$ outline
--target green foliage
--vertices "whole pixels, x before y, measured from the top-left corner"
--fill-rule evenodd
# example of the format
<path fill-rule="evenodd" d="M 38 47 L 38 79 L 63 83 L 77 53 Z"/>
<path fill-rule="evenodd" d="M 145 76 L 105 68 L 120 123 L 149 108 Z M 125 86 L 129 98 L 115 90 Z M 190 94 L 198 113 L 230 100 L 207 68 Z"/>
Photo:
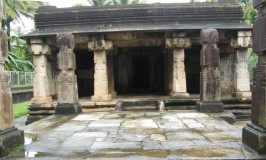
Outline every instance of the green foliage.
<path fill-rule="evenodd" d="M 18 118 L 24 116 L 28 114 L 27 106 L 31 104 L 31 102 L 29 101 L 25 102 L 19 103 L 13 105 L 13 108 L 14 118 Z"/>
<path fill-rule="evenodd" d="M 80 3 L 75 3 L 77 4 L 72 5 L 72 7 L 80 8 L 88 6 Z"/>
<path fill-rule="evenodd" d="M 258 61 L 258 57 L 256 53 L 253 53 L 251 49 L 250 49 L 249 53 L 248 68 L 250 80 L 251 82 L 253 79 L 253 70 L 256 65 Z"/>
<path fill-rule="evenodd" d="M 242 5 L 244 13 L 244 17 L 245 21 L 249 24 L 253 24 L 255 21 L 258 15 L 258 13 L 256 9 L 254 9 L 253 4 L 253 0 L 236 0 Z"/>
<path fill-rule="evenodd" d="M 129 4 L 135 4 L 144 3 L 144 1 L 136 0 L 112 0 L 113 4 L 116 5 Z"/>
<path fill-rule="evenodd" d="M 112 1 L 110 0 L 88 0 L 89 4 L 93 6 L 100 6 L 107 5 L 111 5 Z"/>
<path fill-rule="evenodd" d="M 9 54 L 5 61 L 5 66 L 7 70 L 20 71 L 29 72 L 27 71 L 32 71 L 34 67 L 32 61 L 32 57 L 29 53 L 27 48 L 28 48 L 26 41 L 23 40 L 18 37 L 22 35 L 20 28 L 16 29 L 18 30 L 14 30 L 14 33 L 15 35 L 9 37 L 11 43 L 11 47 L 9 53 Z"/>

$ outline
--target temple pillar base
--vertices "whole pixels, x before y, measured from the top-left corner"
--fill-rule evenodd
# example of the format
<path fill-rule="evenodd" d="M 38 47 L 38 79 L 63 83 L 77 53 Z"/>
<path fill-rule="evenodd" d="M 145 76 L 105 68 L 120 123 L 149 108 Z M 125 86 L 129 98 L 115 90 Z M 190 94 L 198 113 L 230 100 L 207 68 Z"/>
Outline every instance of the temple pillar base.
<path fill-rule="evenodd" d="M 73 114 L 77 114 L 82 112 L 82 106 L 78 104 L 62 103 L 64 104 L 58 104 L 55 109 L 55 114 L 58 115 L 64 115 Z"/>
<path fill-rule="evenodd" d="M 266 154 L 266 129 L 264 129 L 253 124 L 248 124 L 247 126 L 243 128 L 242 136 L 242 140 L 243 144 L 244 144 L 254 150 L 260 154 Z"/>
<path fill-rule="evenodd" d="M 106 95 L 95 95 L 91 97 L 91 100 L 94 102 L 102 102 L 111 101 L 112 99 L 112 95 L 110 94 Z"/>
<path fill-rule="evenodd" d="M 189 98 L 189 93 L 183 92 L 171 92 L 170 94 L 171 98 Z"/>
<path fill-rule="evenodd" d="M 36 97 L 32 98 L 31 102 L 32 100 L 32 104 L 51 104 L 52 102 L 52 97 L 48 96 L 50 97 Z"/>
<path fill-rule="evenodd" d="M 236 98 L 242 98 L 251 99 L 252 93 L 250 92 L 236 92 Z"/>
<path fill-rule="evenodd" d="M 24 144 L 24 132 L 16 128 L 12 128 L 0 132 L 0 157 L 3 157 L 7 155 L 12 149 L 13 148 L 19 145 Z"/>
<path fill-rule="evenodd" d="M 222 103 L 218 101 L 197 101 L 196 106 L 197 106 L 197 110 L 204 113 L 219 113 L 224 111 L 223 103 Z"/>
<path fill-rule="evenodd" d="M 117 96 L 117 92 L 112 92 L 111 96 L 112 94 L 112 97 L 116 97 Z"/>
<path fill-rule="evenodd" d="M 27 118 L 27 121 L 24 123 L 27 125 L 40 120 L 54 114 L 55 112 L 54 105 L 52 104 L 32 104 L 28 106 L 29 114 Z"/>

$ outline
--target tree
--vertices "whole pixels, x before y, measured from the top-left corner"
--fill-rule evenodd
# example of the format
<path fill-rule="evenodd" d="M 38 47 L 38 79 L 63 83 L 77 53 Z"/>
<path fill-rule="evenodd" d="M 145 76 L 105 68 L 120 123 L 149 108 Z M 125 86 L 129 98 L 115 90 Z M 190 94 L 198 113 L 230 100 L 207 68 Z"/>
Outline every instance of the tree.
<path fill-rule="evenodd" d="M 11 42 L 11 46 L 8 57 L 5 60 L 5 67 L 7 70 L 20 71 L 29 72 L 27 71 L 32 71 L 34 66 L 33 65 L 32 61 L 32 57 L 29 53 L 27 48 L 28 48 L 26 41 L 23 40 L 18 37 L 24 33 L 22 33 L 20 28 L 18 28 L 14 30 L 11 32 L 15 34 L 10 37 L 9 38 Z"/>
<path fill-rule="evenodd" d="M 239 4 L 241 4 L 243 8 L 244 16 L 245 21 L 249 24 L 253 24 L 255 22 L 256 18 L 258 15 L 258 13 L 256 9 L 254 9 L 253 4 L 253 0 L 237 0 Z"/>
<path fill-rule="evenodd" d="M 23 23 L 21 19 L 22 14 L 23 15 L 30 18 L 33 18 L 33 15 L 37 9 L 41 6 L 44 6 L 46 3 L 38 1 L 30 0 L 3 0 L 6 14 L 6 20 L 5 18 L 2 22 L 2 26 L 7 32 L 9 38 L 11 29 L 10 25 L 13 20 L 21 21 Z M 10 50 L 11 45 L 10 41 L 8 41 L 8 44 Z"/>

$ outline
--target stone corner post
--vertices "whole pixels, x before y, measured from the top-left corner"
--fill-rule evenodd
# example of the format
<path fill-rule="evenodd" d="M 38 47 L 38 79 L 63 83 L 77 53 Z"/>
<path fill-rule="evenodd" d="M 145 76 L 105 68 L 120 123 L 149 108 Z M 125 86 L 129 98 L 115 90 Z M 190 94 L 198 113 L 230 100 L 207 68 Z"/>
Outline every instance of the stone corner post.
<path fill-rule="evenodd" d="M 219 38 L 218 31 L 214 29 L 203 29 L 200 36 L 201 38 L 202 47 L 201 54 L 201 65 L 202 71 L 201 69 L 200 84 L 200 101 L 197 102 L 197 109 L 201 112 L 209 112 L 211 113 L 222 112 L 224 111 L 223 104 L 221 101 L 221 94 L 220 73 L 220 68 L 219 70 L 220 63 L 220 59 L 219 48 L 218 50 L 217 45 Z"/>
<path fill-rule="evenodd" d="M 251 119 L 251 123 L 247 124 L 244 128 L 242 134 L 242 142 L 247 146 L 251 148 L 260 154 L 266 154 L 266 84 L 265 86 L 266 80 L 266 23 L 266 4 L 265 0 L 253 0 L 254 7 L 258 10 L 259 15 L 253 27 L 253 51 L 257 53 L 259 57 L 258 63 L 254 71 L 252 91 L 252 100 Z"/>
<path fill-rule="evenodd" d="M 187 92 L 186 78 L 185 65 L 185 48 L 187 48 L 191 46 L 191 43 L 189 38 L 185 37 L 186 35 L 186 33 L 185 32 L 181 32 L 174 35 L 175 38 L 167 38 L 165 43 L 167 49 L 172 49 L 173 51 L 173 76 L 171 76 L 172 80 L 172 86 L 171 84 L 172 90 L 171 94 L 170 92 L 171 98 L 188 98 L 189 96 L 189 94 Z"/>
<path fill-rule="evenodd" d="M 13 109 L 12 100 L 12 95 L 11 90 L 9 84 L 9 79 L 6 73 L 4 65 L 4 61 L 5 59 L 8 55 L 8 51 L 7 36 L 2 30 L 1 25 L 0 26 L 0 158 L 6 156 L 11 149 L 16 146 L 24 143 L 24 132 L 19 130 L 18 129 L 14 127 Z M 3 6 L 3 1 L 0 1 L 0 23 L 4 17 Z"/>
<path fill-rule="evenodd" d="M 73 34 L 58 34 L 57 37 L 57 43 L 59 48 L 59 52 L 58 57 L 57 55 L 59 73 L 57 81 L 58 87 L 58 105 L 57 105 L 55 110 L 55 114 L 76 114 L 82 112 L 82 107 L 79 105 L 78 100 L 77 78 L 75 74 L 76 64 L 76 58 L 74 53 L 73 50 L 75 46 L 75 38 Z"/>
<path fill-rule="evenodd" d="M 250 84 L 249 74 L 248 69 L 247 60 L 248 62 L 248 47 L 249 49 L 252 45 L 252 44 L 251 35 L 252 37 L 251 31 L 238 31 L 237 34 L 237 39 L 232 39 L 231 44 L 231 45 L 235 50 L 235 67 L 234 80 L 234 84 L 235 96 L 238 98 L 244 98 L 251 99 Z"/>
<path fill-rule="evenodd" d="M 94 51 L 94 61 L 95 65 L 94 82 L 94 94 L 91 98 L 92 101 L 96 102 L 100 102 L 111 101 L 112 97 L 111 93 L 109 90 L 109 84 L 107 64 L 107 50 L 111 50 L 113 47 L 113 45 L 111 41 L 104 40 L 104 39 L 103 35 L 97 35 L 92 38 L 92 41 L 88 42 L 88 47 L 89 49 Z"/>

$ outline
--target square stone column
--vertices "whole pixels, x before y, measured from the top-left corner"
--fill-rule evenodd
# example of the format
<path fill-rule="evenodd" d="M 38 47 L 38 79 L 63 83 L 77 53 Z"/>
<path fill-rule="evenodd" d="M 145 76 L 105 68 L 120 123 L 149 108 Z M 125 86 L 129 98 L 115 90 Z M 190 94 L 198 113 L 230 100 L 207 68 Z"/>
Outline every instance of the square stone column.
<path fill-rule="evenodd" d="M 201 41 L 202 45 L 201 56 L 201 66 L 202 68 L 200 78 L 200 101 L 197 102 L 197 109 L 201 112 L 209 112 L 214 113 L 219 112 L 223 112 L 224 108 L 223 109 L 223 105 L 221 102 L 221 94 L 220 73 L 219 67 L 220 65 L 220 57 L 219 50 L 217 47 L 218 39 L 219 41 L 218 31 L 214 29 L 203 29 L 201 32 Z"/>
<path fill-rule="evenodd" d="M 92 101 L 96 102 L 100 102 L 111 101 L 112 97 L 111 93 L 109 90 L 109 85 L 110 83 L 108 78 L 107 55 L 107 51 L 105 50 L 109 50 L 112 49 L 113 46 L 111 41 L 105 41 L 102 35 L 96 35 L 98 36 L 94 36 L 90 42 L 88 43 L 88 47 L 89 49 L 94 51 L 94 61 L 95 65 L 94 82 L 94 95 L 91 97 Z"/>
<path fill-rule="evenodd" d="M 0 158 L 6 156 L 11 149 L 12 151 L 12 148 L 24 143 L 24 132 L 19 130 L 18 129 L 14 127 L 14 120 L 13 113 L 12 96 L 11 89 L 10 89 L 8 76 L 5 72 L 4 61 L 5 59 L 8 55 L 8 49 L 7 38 L 6 34 L 2 31 L 1 24 L 0 26 Z M 3 1 L 0 1 L 0 23 L 4 17 L 3 8 Z"/>
<path fill-rule="evenodd" d="M 238 98 L 244 98 L 251 99 L 250 84 L 249 74 L 248 69 L 247 60 L 248 62 L 248 47 L 249 49 L 252 45 L 251 35 L 251 31 L 238 31 L 237 35 L 238 35 L 237 39 L 232 39 L 231 44 L 235 49 L 235 67 L 234 82 L 235 96 Z"/>
<path fill-rule="evenodd" d="M 243 129 L 242 136 L 242 142 L 249 147 L 261 154 L 266 154 L 266 84 L 265 86 L 266 78 L 266 21 L 266 11 L 265 13 L 266 7 L 265 0 L 253 0 L 254 7 L 258 10 L 259 15 L 253 27 L 253 51 L 257 53 L 259 57 L 258 63 L 254 71 L 252 91 L 252 105 L 251 122 Z"/>
<path fill-rule="evenodd" d="M 178 33 L 174 36 L 177 38 L 167 38 L 166 41 L 166 48 L 168 49 L 172 49 L 173 51 L 173 67 L 172 85 L 172 91 L 170 94 L 172 98 L 188 98 L 189 96 L 189 94 L 187 92 L 186 80 L 185 63 L 184 64 L 185 58 L 185 48 L 186 48 L 190 47 L 191 43 L 190 44 L 190 39 L 185 37 L 186 33 L 185 33 L 181 32 L 183 33 Z"/>
<path fill-rule="evenodd" d="M 58 68 L 60 71 L 57 81 L 58 85 L 58 105 L 57 105 L 55 110 L 55 114 L 75 114 L 79 113 L 83 110 L 82 109 L 78 102 L 77 78 L 75 74 L 76 64 L 76 59 L 73 50 L 75 46 L 75 39 L 73 34 L 58 34 L 57 37 L 57 43 L 59 47 L 59 53 L 57 57 L 58 61 Z"/>
<path fill-rule="evenodd" d="M 42 39 L 38 38 L 33 38 L 31 39 L 30 40 L 30 48 L 29 46 L 30 51 L 33 55 L 34 73 L 34 85 L 33 83 L 34 91 L 34 98 L 32 98 L 32 104 L 38 104 L 36 105 L 43 104 L 52 104 L 52 98 L 49 93 L 49 86 L 48 77 L 47 72 L 48 74 L 47 67 L 47 56 L 51 54 L 50 48 L 49 45 L 43 43 Z"/>
<path fill-rule="evenodd" d="M 112 53 L 108 54 L 107 55 L 107 64 L 108 68 L 107 66 L 108 72 L 108 86 L 109 94 L 111 94 L 113 98 L 114 97 L 117 95 L 117 94 L 115 90 L 115 85 L 114 76 L 113 55 Z"/>

